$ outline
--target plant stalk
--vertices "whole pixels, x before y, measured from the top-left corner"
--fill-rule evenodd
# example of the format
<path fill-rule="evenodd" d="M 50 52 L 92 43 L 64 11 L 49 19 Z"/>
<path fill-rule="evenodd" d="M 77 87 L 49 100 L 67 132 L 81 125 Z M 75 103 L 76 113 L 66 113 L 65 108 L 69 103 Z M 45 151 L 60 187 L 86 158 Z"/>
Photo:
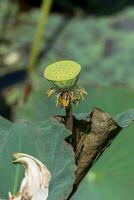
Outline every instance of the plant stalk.
<path fill-rule="evenodd" d="M 38 56 L 40 52 L 42 41 L 44 35 L 44 31 L 47 21 L 51 8 L 53 0 L 43 0 L 42 2 L 39 20 L 38 21 L 37 27 L 34 38 L 30 54 L 30 56 L 27 68 L 28 73 L 32 72 L 34 70 L 37 60 Z"/>
<path fill-rule="evenodd" d="M 73 112 L 72 105 L 70 105 L 69 108 L 66 108 L 66 118 L 65 127 L 71 131 L 72 133 L 72 144 L 75 152 L 77 146 L 76 139 L 76 135 L 74 130 L 73 132 Z"/>

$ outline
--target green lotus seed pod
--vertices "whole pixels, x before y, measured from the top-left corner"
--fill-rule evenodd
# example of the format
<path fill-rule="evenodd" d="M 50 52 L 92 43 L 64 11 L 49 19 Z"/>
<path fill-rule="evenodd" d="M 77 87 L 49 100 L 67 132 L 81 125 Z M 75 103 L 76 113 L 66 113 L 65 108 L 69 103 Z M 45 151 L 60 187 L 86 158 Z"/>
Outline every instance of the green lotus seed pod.
<path fill-rule="evenodd" d="M 54 87 L 59 90 L 65 90 L 73 88 L 77 81 L 78 80 L 81 69 L 81 66 L 77 63 L 73 61 L 69 60 L 64 60 L 62 61 L 56 62 L 52 64 L 47 66 L 44 72 L 44 75 L 45 77 L 53 86 Z"/>

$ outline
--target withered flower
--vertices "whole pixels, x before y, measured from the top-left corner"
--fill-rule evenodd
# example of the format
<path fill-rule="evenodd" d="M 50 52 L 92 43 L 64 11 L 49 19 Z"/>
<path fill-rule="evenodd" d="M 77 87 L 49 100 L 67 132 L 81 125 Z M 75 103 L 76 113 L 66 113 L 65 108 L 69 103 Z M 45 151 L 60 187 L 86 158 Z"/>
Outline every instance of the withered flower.
<path fill-rule="evenodd" d="M 21 153 L 14 153 L 13 156 L 16 160 L 13 161 L 14 164 L 19 163 L 23 165 L 25 169 L 25 176 L 22 181 L 19 192 L 15 195 L 15 196 L 10 193 L 9 194 L 9 200 L 46 200 L 48 196 L 48 191 L 49 183 L 51 176 L 49 171 L 45 165 L 35 158 L 27 154 Z"/>

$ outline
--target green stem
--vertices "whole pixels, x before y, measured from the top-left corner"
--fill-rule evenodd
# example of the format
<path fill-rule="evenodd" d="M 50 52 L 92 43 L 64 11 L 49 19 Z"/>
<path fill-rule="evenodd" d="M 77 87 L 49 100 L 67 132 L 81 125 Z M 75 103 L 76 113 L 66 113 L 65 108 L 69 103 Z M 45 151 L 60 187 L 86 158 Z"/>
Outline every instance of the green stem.
<path fill-rule="evenodd" d="M 33 70 L 35 67 L 37 60 L 38 56 L 40 52 L 42 42 L 43 34 L 44 36 L 44 31 L 47 21 L 49 15 L 53 0 L 43 0 L 42 3 L 41 7 L 41 11 L 37 26 L 37 28 L 35 34 L 34 39 L 31 50 L 30 55 L 30 56 L 27 68 L 28 72 L 34 71 Z"/>

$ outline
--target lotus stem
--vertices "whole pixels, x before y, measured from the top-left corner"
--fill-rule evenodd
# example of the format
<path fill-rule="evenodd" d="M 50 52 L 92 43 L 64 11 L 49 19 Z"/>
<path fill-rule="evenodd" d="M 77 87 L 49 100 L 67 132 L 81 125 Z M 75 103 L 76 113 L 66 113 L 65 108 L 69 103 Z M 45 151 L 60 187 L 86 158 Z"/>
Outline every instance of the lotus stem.
<path fill-rule="evenodd" d="M 34 39 L 31 50 L 30 55 L 30 56 L 27 68 L 28 72 L 32 72 L 35 67 L 39 53 L 40 53 L 41 45 L 44 32 L 44 31 L 47 21 L 51 8 L 53 0 L 43 0 L 42 3 L 41 7 L 41 11 L 37 26 L 37 28 L 35 34 Z"/>
<path fill-rule="evenodd" d="M 72 145 L 74 149 L 75 152 L 77 145 L 77 140 L 75 131 L 73 131 L 73 112 L 72 105 L 71 105 L 67 108 L 65 108 L 66 112 L 66 114 L 65 127 L 72 132 Z"/>
<path fill-rule="evenodd" d="M 70 105 L 69 108 L 65 108 L 66 112 L 66 128 L 70 130 L 72 133 L 73 127 L 73 118 L 72 109 L 72 105 Z"/>

